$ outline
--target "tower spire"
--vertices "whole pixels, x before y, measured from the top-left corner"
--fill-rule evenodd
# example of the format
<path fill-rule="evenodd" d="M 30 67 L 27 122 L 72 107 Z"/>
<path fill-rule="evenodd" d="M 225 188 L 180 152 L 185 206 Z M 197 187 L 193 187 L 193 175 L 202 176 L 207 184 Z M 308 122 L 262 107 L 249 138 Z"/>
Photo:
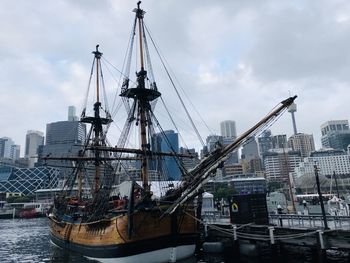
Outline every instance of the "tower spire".
<path fill-rule="evenodd" d="M 292 117 L 293 128 L 294 134 L 295 135 L 297 134 L 297 130 L 295 117 L 294 113 L 297 111 L 297 107 L 295 103 L 292 103 L 288 108 L 288 112 L 290 112 Z"/>

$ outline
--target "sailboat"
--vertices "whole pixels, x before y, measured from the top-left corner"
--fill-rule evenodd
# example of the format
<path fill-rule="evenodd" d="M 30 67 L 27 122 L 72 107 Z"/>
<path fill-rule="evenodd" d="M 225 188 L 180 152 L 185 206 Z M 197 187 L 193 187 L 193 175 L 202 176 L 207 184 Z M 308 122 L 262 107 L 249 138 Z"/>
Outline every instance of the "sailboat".
<path fill-rule="evenodd" d="M 193 255 L 198 238 L 198 225 L 200 221 L 201 196 L 204 184 L 227 159 L 232 151 L 236 150 L 252 136 L 256 134 L 280 116 L 297 97 L 291 97 L 281 102 L 281 104 L 259 122 L 240 136 L 231 144 L 225 147 L 219 146 L 191 170 L 186 170 L 181 162 L 180 155 L 175 152 L 158 152 L 150 146 L 154 123 L 159 124 L 154 115 L 154 103 L 161 95 L 150 71 L 150 61 L 147 62 L 148 71 L 144 59 L 149 59 L 145 28 L 143 22 L 145 12 L 140 7 L 140 1 L 134 11 L 136 15 L 133 26 L 131 45 L 135 42 L 134 37 L 138 31 L 138 46 L 140 67 L 136 74 L 136 80 L 133 86 L 129 84 L 129 76 L 125 74 L 120 96 L 127 106 L 128 116 L 117 146 L 110 146 L 107 139 L 107 130 L 112 121 L 111 115 L 103 105 L 101 97 L 102 76 L 101 67 L 102 54 L 97 44 L 91 70 L 96 72 L 96 85 L 92 116 L 88 116 L 87 111 L 84 107 L 79 121 L 90 126 L 86 141 L 77 157 L 61 157 L 47 156 L 46 160 L 63 160 L 70 161 L 74 168 L 63 189 L 61 195 L 55 197 L 54 204 L 50 214 L 50 224 L 51 242 L 60 247 L 81 253 L 86 256 L 104 262 L 173 262 Z M 175 158 L 182 175 L 180 184 L 171 188 L 163 195 L 155 197 L 149 179 L 149 170 L 152 157 L 165 156 Z M 140 165 L 140 184 L 132 177 L 129 196 L 122 196 L 116 192 L 117 175 L 121 168 L 123 160 L 136 160 Z M 133 123 L 139 126 L 139 136 L 141 144 L 139 148 L 125 148 L 126 135 Z M 127 104 L 132 100 L 132 105 Z"/>

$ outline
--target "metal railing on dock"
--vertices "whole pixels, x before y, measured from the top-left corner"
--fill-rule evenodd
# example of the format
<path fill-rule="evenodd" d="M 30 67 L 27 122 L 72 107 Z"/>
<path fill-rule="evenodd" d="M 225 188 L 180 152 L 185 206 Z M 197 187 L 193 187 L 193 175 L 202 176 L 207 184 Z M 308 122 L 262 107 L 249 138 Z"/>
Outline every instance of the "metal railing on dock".
<path fill-rule="evenodd" d="M 203 222 L 211 224 L 218 224 L 222 223 L 226 224 L 230 224 L 230 216 L 227 212 L 227 214 L 223 214 L 222 212 L 218 211 L 203 211 L 202 216 L 202 218 Z"/>
<path fill-rule="evenodd" d="M 286 227 L 297 228 L 324 228 L 324 219 L 322 215 L 308 215 L 286 214 L 269 214 L 269 220 L 270 224 Z M 335 229 L 350 230 L 350 216 L 335 216 L 327 215 L 326 218 L 328 225 L 329 229 Z"/>
<path fill-rule="evenodd" d="M 248 250 L 253 246 L 260 258 L 259 253 L 266 250 L 271 263 L 276 262 L 282 262 L 285 258 L 285 252 L 289 249 L 303 253 L 302 250 L 306 253 L 310 253 L 312 257 L 312 262 L 327 262 L 327 251 L 339 253 L 344 253 L 350 260 L 350 217 L 346 216 L 327 216 L 328 225 L 330 229 L 324 229 L 324 218 L 320 215 L 307 215 L 283 214 L 269 215 L 270 225 L 257 225 L 253 222 L 245 224 L 231 224 L 228 216 L 217 211 L 203 212 L 202 220 L 197 219 L 203 226 L 203 239 L 199 242 L 208 243 L 213 242 L 215 247 L 219 241 L 224 249 L 227 247 L 235 257 L 239 259 L 241 253 L 245 253 L 244 246 L 249 245 Z"/>

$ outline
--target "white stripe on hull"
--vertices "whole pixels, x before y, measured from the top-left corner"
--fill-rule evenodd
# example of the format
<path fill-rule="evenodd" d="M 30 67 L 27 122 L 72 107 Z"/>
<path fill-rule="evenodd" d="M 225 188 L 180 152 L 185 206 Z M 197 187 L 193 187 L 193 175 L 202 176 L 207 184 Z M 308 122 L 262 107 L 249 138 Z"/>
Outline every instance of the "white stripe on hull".
<path fill-rule="evenodd" d="M 139 254 L 131 256 L 114 258 L 95 258 L 87 257 L 90 259 L 96 260 L 103 263 L 134 263 L 138 262 L 149 263 L 155 263 L 174 262 L 189 257 L 193 255 L 195 250 L 195 245 L 182 245 L 184 246 L 173 247 L 167 248 Z"/>

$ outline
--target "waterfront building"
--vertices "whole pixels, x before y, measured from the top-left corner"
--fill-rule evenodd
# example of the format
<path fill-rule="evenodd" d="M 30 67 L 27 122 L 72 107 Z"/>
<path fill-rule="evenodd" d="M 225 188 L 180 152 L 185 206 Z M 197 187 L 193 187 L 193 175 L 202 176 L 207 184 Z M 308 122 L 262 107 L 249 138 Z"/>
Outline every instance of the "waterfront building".
<path fill-rule="evenodd" d="M 44 135 L 42 132 L 33 130 L 29 130 L 26 135 L 25 146 L 25 156 L 29 161 L 29 167 L 34 167 L 34 165 L 38 160 L 38 147 L 44 144 Z"/>
<path fill-rule="evenodd" d="M 338 181 L 338 185 L 345 189 L 345 186 L 350 187 L 350 155 L 346 152 L 342 150 L 336 150 L 329 148 L 327 149 L 321 149 L 321 150 L 312 152 L 309 157 L 305 158 L 294 170 L 292 174 L 297 187 L 301 189 L 304 194 L 313 190 L 316 191 L 315 186 L 315 178 L 314 165 L 317 165 L 320 177 L 322 177 L 324 182 L 322 186 L 326 192 L 331 191 L 331 187 L 333 184 L 333 191 L 335 188 L 335 180 L 334 176 L 336 176 Z"/>
<path fill-rule="evenodd" d="M 55 168 L 49 167 L 20 168 L 4 165 L 6 166 L 0 166 L 0 192 L 20 193 L 24 195 L 34 195 L 35 191 L 39 189 L 46 188 L 56 188 L 59 180 L 59 170 Z"/>
<path fill-rule="evenodd" d="M 310 156 L 310 153 L 314 151 L 315 151 L 315 147 L 313 135 L 310 135 L 302 133 L 298 133 L 293 135 L 288 139 L 288 145 L 295 151 L 300 151 L 302 159 L 303 158 Z"/>
<path fill-rule="evenodd" d="M 292 149 L 288 149 L 282 148 L 284 149 L 276 149 L 272 151 L 268 152 L 264 154 L 263 159 L 264 167 L 266 175 L 266 179 L 269 181 L 284 182 L 288 182 L 289 175 L 294 169 L 301 161 L 301 156 L 299 151 L 292 151 Z"/>
<path fill-rule="evenodd" d="M 347 150 L 347 147 L 350 143 L 350 133 L 348 120 L 335 120 L 331 121 L 328 121 L 321 125 L 321 130 L 322 138 L 321 136 L 322 147 L 327 148 L 329 148 Z"/>
<path fill-rule="evenodd" d="M 0 192 L 0 201 L 5 202 L 6 202 L 7 199 L 13 197 L 19 197 L 23 196 L 23 194 L 19 192 Z"/>
<path fill-rule="evenodd" d="M 266 194 L 267 190 L 267 188 L 266 179 L 262 177 L 250 177 L 242 176 L 244 177 L 228 178 L 220 180 L 210 180 L 206 183 L 204 187 L 205 191 L 212 193 L 215 193 L 216 189 L 223 188 L 227 188 L 234 189 L 235 193 L 240 195 L 255 194 Z"/>
<path fill-rule="evenodd" d="M 338 175 L 345 175 L 350 174 L 350 156 L 344 151 L 340 150 L 326 149 L 321 150 L 317 151 L 311 153 L 310 157 L 307 161 L 311 162 L 316 163 L 319 169 L 320 174 L 322 174 L 326 176 L 330 176 L 334 173 Z"/>

